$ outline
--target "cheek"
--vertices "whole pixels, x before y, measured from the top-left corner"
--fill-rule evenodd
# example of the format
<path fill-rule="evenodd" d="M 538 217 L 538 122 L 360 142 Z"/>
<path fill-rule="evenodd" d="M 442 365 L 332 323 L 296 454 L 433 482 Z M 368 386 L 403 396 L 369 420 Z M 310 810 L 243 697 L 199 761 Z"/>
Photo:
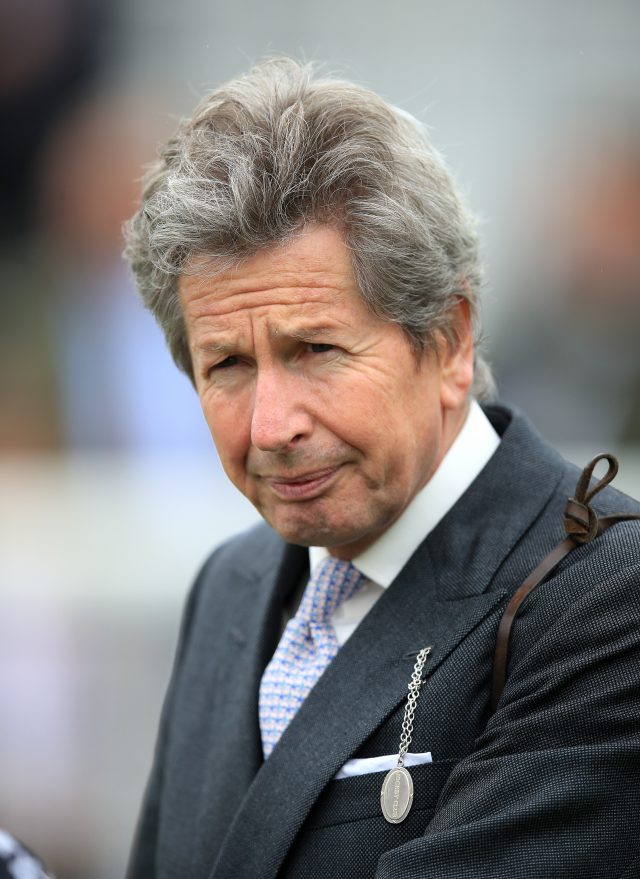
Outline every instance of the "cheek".
<path fill-rule="evenodd" d="M 356 447 L 375 445 L 375 438 L 382 435 L 393 416 L 393 401 L 391 397 L 365 378 L 365 380 L 336 382 L 315 396 L 315 419 L 333 433 Z"/>
<path fill-rule="evenodd" d="M 203 406 L 204 416 L 220 458 L 224 467 L 227 472 L 236 471 L 242 466 L 248 450 L 250 439 L 250 422 L 243 414 L 241 409 L 221 400 L 208 400 Z"/>

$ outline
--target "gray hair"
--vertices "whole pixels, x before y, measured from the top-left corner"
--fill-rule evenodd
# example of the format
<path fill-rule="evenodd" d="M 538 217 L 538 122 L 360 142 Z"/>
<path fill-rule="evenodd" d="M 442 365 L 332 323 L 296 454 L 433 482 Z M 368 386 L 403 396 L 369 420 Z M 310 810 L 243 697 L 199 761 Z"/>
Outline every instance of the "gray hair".
<path fill-rule="evenodd" d="M 264 62 L 208 95 L 166 144 L 145 179 L 140 209 L 125 227 L 127 258 L 143 300 L 161 325 L 176 364 L 193 379 L 193 371 L 177 289 L 179 276 L 189 271 L 193 257 L 214 256 L 217 268 L 228 268 L 263 248 L 285 243 L 312 221 L 334 225 L 342 232 L 351 256 L 357 288 L 370 309 L 382 319 L 400 324 L 417 352 L 431 346 L 438 330 L 454 345 L 453 307 L 462 298 L 468 301 L 477 337 L 479 330 L 478 307 L 481 279 L 476 226 L 442 160 L 429 141 L 423 126 L 407 114 L 392 107 L 371 91 L 341 79 L 315 78 L 312 67 L 287 58 Z M 473 393 L 482 399 L 491 395 L 494 386 L 488 366 L 477 353 Z"/>

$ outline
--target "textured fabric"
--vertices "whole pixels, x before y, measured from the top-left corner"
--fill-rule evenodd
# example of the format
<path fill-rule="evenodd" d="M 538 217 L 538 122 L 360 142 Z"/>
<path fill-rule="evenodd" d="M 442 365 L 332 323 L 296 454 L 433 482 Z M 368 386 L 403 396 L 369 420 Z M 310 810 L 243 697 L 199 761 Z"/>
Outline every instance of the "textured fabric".
<path fill-rule="evenodd" d="M 307 586 L 297 614 L 287 624 L 277 649 L 262 678 L 259 697 L 259 714 L 264 756 L 268 757 L 280 737 L 320 676 L 338 652 L 339 646 L 331 620 L 338 606 L 354 594 L 364 582 L 362 575 L 351 563 L 329 556 L 315 570 Z"/>

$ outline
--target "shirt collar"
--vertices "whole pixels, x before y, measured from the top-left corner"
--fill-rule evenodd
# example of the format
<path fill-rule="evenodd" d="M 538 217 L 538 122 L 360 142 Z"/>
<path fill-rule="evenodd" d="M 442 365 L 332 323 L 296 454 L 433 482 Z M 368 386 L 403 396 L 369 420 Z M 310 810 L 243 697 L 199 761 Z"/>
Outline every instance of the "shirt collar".
<path fill-rule="evenodd" d="M 454 505 L 479 474 L 496 450 L 500 441 L 499 437 L 477 402 L 472 399 L 465 423 L 430 480 L 418 493 L 393 525 L 379 537 L 377 541 L 351 561 L 367 578 L 385 588 L 391 584 L 419 545 Z M 325 547 L 310 547 L 309 552 L 311 572 L 329 553 Z"/>

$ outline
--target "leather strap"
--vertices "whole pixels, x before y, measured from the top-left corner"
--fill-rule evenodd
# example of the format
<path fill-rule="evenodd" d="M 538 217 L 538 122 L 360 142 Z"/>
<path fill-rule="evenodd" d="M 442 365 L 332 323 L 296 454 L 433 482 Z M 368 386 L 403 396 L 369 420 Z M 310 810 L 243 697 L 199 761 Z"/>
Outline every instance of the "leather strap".
<path fill-rule="evenodd" d="M 640 519 L 640 514 L 615 514 L 600 518 L 590 504 L 593 497 L 614 479 L 618 471 L 618 462 L 614 455 L 604 452 L 593 458 L 584 469 L 578 481 L 574 497 L 568 499 L 564 514 L 564 526 L 567 536 L 552 549 L 535 568 L 516 591 L 506 606 L 499 624 L 494 657 L 490 705 L 492 714 L 496 710 L 506 679 L 511 631 L 513 622 L 524 599 L 542 582 L 553 573 L 563 559 L 577 546 L 590 542 L 617 522 Z M 590 488 L 590 483 L 596 466 L 603 459 L 609 464 L 606 473 Z"/>

